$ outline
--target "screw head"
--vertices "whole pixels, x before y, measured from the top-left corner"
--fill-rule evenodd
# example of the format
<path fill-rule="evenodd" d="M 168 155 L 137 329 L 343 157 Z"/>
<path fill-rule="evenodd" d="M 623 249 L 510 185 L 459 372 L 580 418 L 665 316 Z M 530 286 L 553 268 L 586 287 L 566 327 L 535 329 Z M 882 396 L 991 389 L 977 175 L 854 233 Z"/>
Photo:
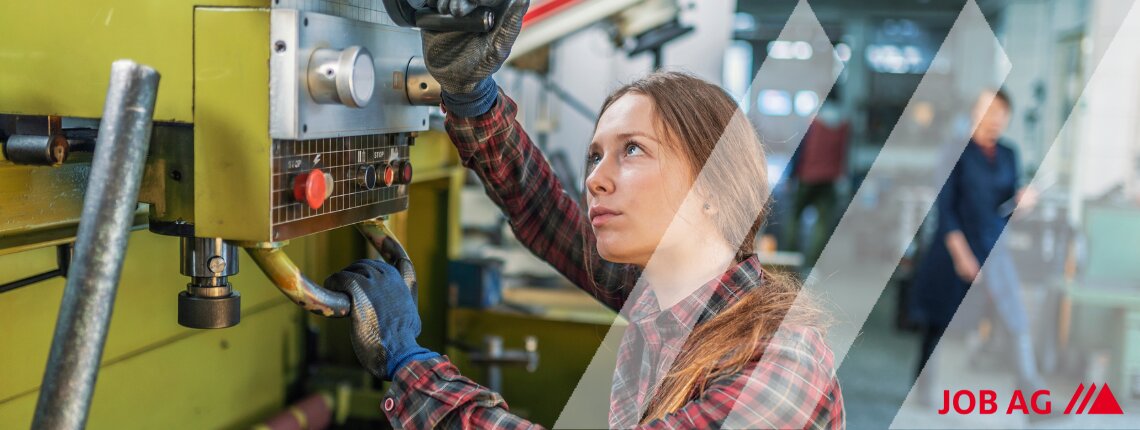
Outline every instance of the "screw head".
<path fill-rule="evenodd" d="M 207 265 L 210 271 L 215 274 L 219 274 L 223 273 L 225 269 L 227 264 L 224 258 L 218 256 L 214 256 L 207 261 Z"/>

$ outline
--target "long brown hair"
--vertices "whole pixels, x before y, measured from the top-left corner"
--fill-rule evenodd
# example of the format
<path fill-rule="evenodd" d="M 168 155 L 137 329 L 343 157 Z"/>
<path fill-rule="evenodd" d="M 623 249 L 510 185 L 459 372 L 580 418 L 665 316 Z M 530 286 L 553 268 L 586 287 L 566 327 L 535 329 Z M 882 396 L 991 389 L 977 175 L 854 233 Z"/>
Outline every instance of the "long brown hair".
<path fill-rule="evenodd" d="M 616 101 L 627 94 L 642 94 L 653 101 L 656 118 L 655 125 L 664 145 L 687 161 L 694 180 L 693 186 L 717 208 L 716 219 L 721 234 L 728 243 L 738 245 L 735 261 L 742 262 L 754 253 L 755 238 L 766 219 L 770 189 L 767 177 L 767 164 L 760 138 L 731 96 L 719 87 L 689 74 L 671 71 L 659 71 L 617 89 L 604 101 L 602 114 Z M 803 300 L 794 313 L 788 313 L 800 292 L 799 283 L 792 276 L 763 271 L 763 284 L 694 329 L 651 400 L 643 419 L 645 423 L 675 411 L 705 390 L 707 382 L 719 376 L 737 372 L 759 355 L 782 322 L 816 325 L 821 322 L 816 307 Z"/>

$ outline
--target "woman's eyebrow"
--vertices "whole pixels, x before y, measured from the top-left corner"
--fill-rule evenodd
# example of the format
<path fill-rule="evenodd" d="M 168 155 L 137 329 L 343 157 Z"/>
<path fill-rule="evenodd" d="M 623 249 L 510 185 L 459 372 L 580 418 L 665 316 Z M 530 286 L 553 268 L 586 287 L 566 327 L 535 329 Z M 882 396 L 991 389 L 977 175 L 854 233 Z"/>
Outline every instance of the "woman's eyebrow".
<path fill-rule="evenodd" d="M 627 140 L 632 137 L 641 137 L 655 141 L 659 141 L 655 136 L 647 134 L 643 132 L 637 131 L 633 131 L 627 132 L 617 135 L 620 140 Z"/>
<path fill-rule="evenodd" d="M 628 140 L 633 137 L 640 137 L 651 140 L 655 142 L 660 142 L 659 139 L 654 136 L 638 131 L 630 131 L 622 133 L 616 135 L 616 140 L 623 142 Z M 590 143 L 586 151 L 591 151 L 599 149 L 602 145 L 596 140 Z"/>

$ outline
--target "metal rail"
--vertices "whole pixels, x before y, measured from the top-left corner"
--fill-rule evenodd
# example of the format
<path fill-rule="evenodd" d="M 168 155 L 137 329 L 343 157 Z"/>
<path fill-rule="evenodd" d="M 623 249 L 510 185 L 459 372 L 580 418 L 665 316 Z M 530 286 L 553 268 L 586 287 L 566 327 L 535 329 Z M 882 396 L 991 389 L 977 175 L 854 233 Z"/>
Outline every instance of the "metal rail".
<path fill-rule="evenodd" d="M 270 279 L 279 290 L 295 303 L 310 312 L 328 317 L 345 317 L 352 311 L 351 300 L 347 294 L 325 289 L 305 276 L 282 248 L 288 243 L 274 242 L 272 243 L 248 243 L 242 245 L 257 265 Z M 379 253 L 381 258 L 398 269 L 412 293 L 413 297 L 417 296 L 417 280 L 412 263 L 405 250 L 379 218 L 357 224 L 358 229 Z"/>
<path fill-rule="evenodd" d="M 151 132 L 159 75 L 154 69 L 125 59 L 112 63 L 109 86 L 76 241 L 73 261 L 70 267 L 32 425 L 33 429 L 82 429 L 85 425 L 105 342 L 135 209 Z"/>

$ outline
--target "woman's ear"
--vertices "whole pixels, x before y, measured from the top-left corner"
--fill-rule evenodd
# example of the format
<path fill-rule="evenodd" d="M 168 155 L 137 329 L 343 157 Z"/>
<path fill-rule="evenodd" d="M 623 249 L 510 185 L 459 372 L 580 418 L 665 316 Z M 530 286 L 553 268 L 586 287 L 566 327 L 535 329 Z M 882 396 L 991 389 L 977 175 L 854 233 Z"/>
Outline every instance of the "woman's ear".
<path fill-rule="evenodd" d="M 706 186 L 699 184 L 694 184 L 694 190 L 693 190 L 698 198 L 702 199 L 703 203 L 701 207 L 702 212 L 707 216 L 715 216 L 719 211 L 717 205 L 713 203 L 713 202 Z"/>
<path fill-rule="evenodd" d="M 704 213 L 709 216 L 716 216 L 719 212 L 717 206 L 713 204 L 706 200 L 702 208 L 703 212 Z"/>

